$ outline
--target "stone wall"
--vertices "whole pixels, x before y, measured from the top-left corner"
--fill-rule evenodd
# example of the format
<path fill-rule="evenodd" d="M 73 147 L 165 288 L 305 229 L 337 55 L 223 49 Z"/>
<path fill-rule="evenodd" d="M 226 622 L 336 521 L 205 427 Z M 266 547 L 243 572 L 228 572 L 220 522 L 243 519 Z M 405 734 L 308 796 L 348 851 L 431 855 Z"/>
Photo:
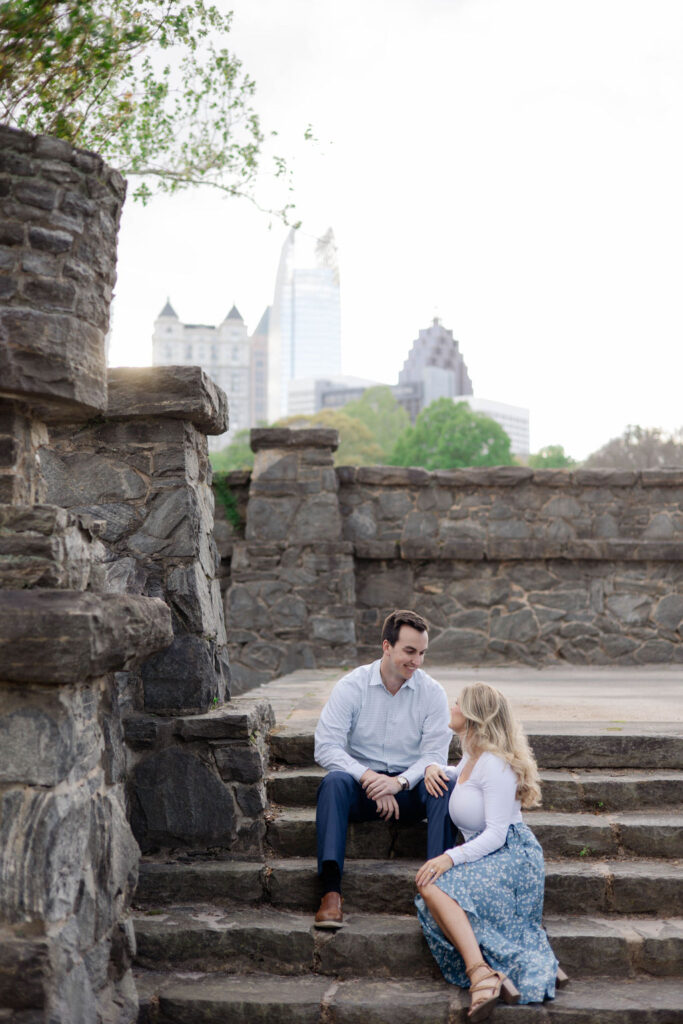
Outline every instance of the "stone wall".
<path fill-rule="evenodd" d="M 50 500 L 101 524 L 104 586 L 109 591 L 161 597 L 171 609 L 173 644 L 146 660 L 139 672 L 117 673 L 118 701 L 126 737 L 130 815 L 134 834 L 144 853 L 196 850 L 222 857 L 256 857 L 262 855 L 264 833 L 266 737 L 272 722 L 268 705 L 235 710 L 223 706 L 231 691 L 224 616 L 217 573 L 218 557 L 214 536 L 214 501 L 206 435 L 223 433 L 228 423 L 225 394 L 197 366 L 109 370 L 107 407 L 102 415 L 88 422 L 51 426 L 49 440 L 40 455 Z"/>
<path fill-rule="evenodd" d="M 197 366 L 109 370 L 108 405 L 102 416 L 85 423 L 64 423 L 51 427 L 49 441 L 40 451 L 49 502 L 103 521 L 106 586 L 108 590 L 160 597 L 171 607 L 174 636 L 173 645 L 146 663 L 139 678 L 126 680 L 122 697 L 127 707 L 169 715 L 204 711 L 224 700 L 229 682 L 225 645 L 225 626 L 216 571 L 218 562 L 213 533 L 214 497 L 211 489 L 206 432 L 220 433 L 227 427 L 226 397 Z"/>
<path fill-rule="evenodd" d="M 340 619 L 346 627 L 352 605 L 354 633 L 346 656 L 350 662 L 375 657 L 382 618 L 394 607 L 413 607 L 425 615 L 431 625 L 430 657 L 469 664 L 520 662 L 539 665 L 556 659 L 591 664 L 669 663 L 682 661 L 683 581 L 683 473 L 658 469 L 643 472 L 532 470 L 520 467 L 443 471 L 382 467 L 339 467 L 327 493 L 339 501 L 326 516 L 325 552 L 329 544 L 343 545 L 345 572 L 351 563 L 353 578 L 345 577 L 345 603 Z M 268 605 L 273 565 L 252 556 L 247 575 L 242 568 L 244 544 L 270 551 L 270 533 L 282 520 L 280 492 L 267 493 L 253 477 L 246 511 L 245 540 L 221 526 L 224 553 L 232 552 L 230 573 L 224 559 L 223 581 L 228 608 L 239 609 L 240 629 L 229 632 L 232 671 L 239 684 L 251 685 L 256 651 L 264 670 L 271 657 L 274 675 L 284 665 L 280 638 L 274 633 Z M 283 473 L 286 448 L 280 432 L 257 432 L 258 451 L 273 473 Z M 314 665 L 320 664 L 306 617 L 316 614 L 316 595 L 302 587 L 297 592 L 306 629 L 296 640 L 307 647 Z M 295 463 L 287 463 L 292 494 L 306 482 L 310 501 L 315 497 L 311 481 L 297 480 Z M 284 539 L 277 553 L 279 565 L 296 556 L 297 545 Z M 237 490 L 245 487 L 244 474 L 234 478 Z M 306 432 L 300 431 L 297 443 L 304 452 Z M 296 511 L 291 512 L 287 525 L 296 523 Z"/>
<path fill-rule="evenodd" d="M 223 704 L 230 692 L 225 629 L 218 577 L 207 433 L 227 429 L 227 399 L 197 367 L 106 371 L 104 342 L 116 261 L 116 232 L 126 184 L 98 158 L 55 140 L 0 127 L 0 1019 L 33 1024 L 133 1024 L 139 1013 L 131 967 L 134 939 L 128 916 L 141 848 L 167 856 L 190 849 L 209 856 L 259 857 L 263 853 L 267 733 L 273 722 L 269 705 L 243 699 L 238 707 Z"/>
<path fill-rule="evenodd" d="M 137 881 L 139 850 L 126 819 L 124 781 L 125 760 L 111 672 L 141 660 L 170 642 L 170 615 L 162 602 L 141 598 L 47 589 L 17 590 L 0 590 L 0 751 L 0 1007 L 36 1015 L 10 1019 L 76 1024 L 133 1022 L 137 1016 L 137 997 L 131 971 L 134 937 L 127 913 Z"/>

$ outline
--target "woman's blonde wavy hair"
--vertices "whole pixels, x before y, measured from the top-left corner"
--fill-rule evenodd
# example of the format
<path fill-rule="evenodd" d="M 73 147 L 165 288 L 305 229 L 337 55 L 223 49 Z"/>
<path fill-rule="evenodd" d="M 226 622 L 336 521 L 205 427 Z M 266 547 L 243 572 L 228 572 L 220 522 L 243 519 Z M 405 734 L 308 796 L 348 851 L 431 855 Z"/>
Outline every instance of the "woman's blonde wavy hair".
<path fill-rule="evenodd" d="M 498 755 L 510 765 L 518 778 L 517 797 L 525 809 L 541 805 L 540 781 L 536 762 L 522 729 L 514 717 L 507 699 L 502 693 L 489 684 L 478 682 L 464 687 L 458 699 L 459 708 L 466 720 L 466 731 L 462 743 L 470 755 L 488 752 Z"/>

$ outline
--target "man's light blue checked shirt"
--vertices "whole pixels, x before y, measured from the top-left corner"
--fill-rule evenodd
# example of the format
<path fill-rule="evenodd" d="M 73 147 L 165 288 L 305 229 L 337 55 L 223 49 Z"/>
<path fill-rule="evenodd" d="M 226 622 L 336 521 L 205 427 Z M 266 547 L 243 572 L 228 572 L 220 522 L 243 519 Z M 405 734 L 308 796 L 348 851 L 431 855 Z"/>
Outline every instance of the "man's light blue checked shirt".
<path fill-rule="evenodd" d="M 441 685 L 421 669 L 416 670 L 393 697 L 382 683 L 379 659 L 369 665 L 359 667 L 341 679 L 335 686 L 321 714 L 315 734 L 315 761 L 328 770 L 341 770 L 350 774 L 358 781 L 367 769 L 404 774 L 412 788 L 421 780 L 428 765 L 434 763 L 445 766 L 448 760 L 448 750 L 452 732 L 448 726 L 449 716 L 447 697 Z"/>

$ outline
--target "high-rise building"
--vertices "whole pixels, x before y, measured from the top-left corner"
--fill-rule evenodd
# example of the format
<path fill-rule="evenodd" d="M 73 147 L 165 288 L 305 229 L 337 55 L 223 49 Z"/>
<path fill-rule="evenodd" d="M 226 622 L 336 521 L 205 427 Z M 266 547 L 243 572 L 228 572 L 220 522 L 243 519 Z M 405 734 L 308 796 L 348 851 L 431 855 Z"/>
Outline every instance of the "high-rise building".
<path fill-rule="evenodd" d="M 268 345 L 268 371 L 269 377 L 268 398 L 269 420 L 273 421 L 288 413 L 289 382 L 301 378 L 327 378 L 341 374 L 341 328 L 339 274 L 336 247 L 332 230 L 316 241 L 314 254 L 307 253 L 306 239 L 292 228 L 282 248 L 269 324 Z"/>
<path fill-rule="evenodd" d="M 266 424 L 268 420 L 268 335 L 271 306 L 267 306 L 250 340 L 250 399 L 251 415 L 250 426 L 254 427 Z"/>
<path fill-rule="evenodd" d="M 422 387 L 421 408 L 425 407 L 438 398 L 445 397 L 452 398 L 473 393 L 472 384 L 464 359 L 459 350 L 459 342 L 453 338 L 452 331 L 443 327 L 438 318 L 434 318 L 432 325 L 428 329 L 420 330 L 418 337 L 414 342 L 398 378 L 399 385 L 418 384 Z"/>
<path fill-rule="evenodd" d="M 227 393 L 229 405 L 229 430 L 223 435 L 209 438 L 210 450 L 218 450 L 227 445 L 236 432 L 251 425 L 250 389 L 250 346 L 246 324 L 234 304 L 226 317 L 218 326 L 202 324 L 182 324 L 168 299 L 154 324 L 153 343 L 153 365 L 196 365 L 201 367 L 214 382 Z"/>

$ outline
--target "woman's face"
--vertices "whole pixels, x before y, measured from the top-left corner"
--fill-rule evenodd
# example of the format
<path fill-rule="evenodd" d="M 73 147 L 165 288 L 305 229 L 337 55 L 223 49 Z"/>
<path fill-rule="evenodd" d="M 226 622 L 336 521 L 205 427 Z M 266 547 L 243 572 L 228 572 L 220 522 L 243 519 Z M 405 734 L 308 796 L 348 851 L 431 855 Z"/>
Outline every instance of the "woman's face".
<path fill-rule="evenodd" d="M 458 700 L 456 700 L 451 709 L 450 719 L 449 724 L 451 729 L 458 734 L 464 732 L 466 727 L 466 720 L 460 708 Z"/>

